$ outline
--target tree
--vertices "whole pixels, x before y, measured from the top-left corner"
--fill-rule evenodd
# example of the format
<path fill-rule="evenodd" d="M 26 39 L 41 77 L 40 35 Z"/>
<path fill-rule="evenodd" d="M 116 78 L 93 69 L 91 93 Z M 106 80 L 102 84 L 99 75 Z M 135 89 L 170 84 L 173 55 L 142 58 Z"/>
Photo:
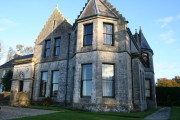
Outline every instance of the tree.
<path fill-rule="evenodd" d="M 159 79 L 157 85 L 157 87 L 180 87 L 180 86 L 176 81 L 167 79 L 168 78 L 161 78 L 163 79 Z"/>
<path fill-rule="evenodd" d="M 7 72 L 2 79 L 2 82 L 1 83 L 3 87 L 3 90 L 7 92 L 11 90 L 11 81 L 13 74 L 13 72 L 11 70 Z"/>
<path fill-rule="evenodd" d="M 7 57 L 7 61 L 11 61 L 9 60 L 13 59 L 15 52 L 11 46 L 8 51 Z"/>
<path fill-rule="evenodd" d="M 25 55 L 32 54 L 34 52 L 33 47 L 28 47 L 30 46 L 26 47 L 23 45 L 19 44 L 17 45 L 16 46 L 16 50 L 22 54 Z"/>

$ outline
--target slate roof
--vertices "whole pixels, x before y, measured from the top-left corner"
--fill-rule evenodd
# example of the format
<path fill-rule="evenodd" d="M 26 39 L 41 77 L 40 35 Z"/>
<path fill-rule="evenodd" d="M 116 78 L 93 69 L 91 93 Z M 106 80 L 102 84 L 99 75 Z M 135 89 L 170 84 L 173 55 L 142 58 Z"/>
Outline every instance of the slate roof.
<path fill-rule="evenodd" d="M 96 15 L 102 16 L 111 17 L 117 18 L 122 17 L 122 16 L 107 0 L 88 0 L 88 1 L 85 5 L 85 6 L 78 17 L 78 19 L 81 19 L 89 17 Z M 126 19 L 124 18 L 123 18 L 124 20 Z"/>
<path fill-rule="evenodd" d="M 144 49 L 152 50 L 147 41 L 142 32 L 140 36 L 141 36 L 140 40 L 141 38 L 141 48 Z"/>
<path fill-rule="evenodd" d="M 15 62 L 17 60 L 27 59 L 28 58 L 32 58 L 34 54 L 29 54 L 31 55 L 27 55 L 16 58 L 11 60 L 0 66 L 0 68 L 7 68 L 15 66 L 13 64 L 13 62 Z"/>

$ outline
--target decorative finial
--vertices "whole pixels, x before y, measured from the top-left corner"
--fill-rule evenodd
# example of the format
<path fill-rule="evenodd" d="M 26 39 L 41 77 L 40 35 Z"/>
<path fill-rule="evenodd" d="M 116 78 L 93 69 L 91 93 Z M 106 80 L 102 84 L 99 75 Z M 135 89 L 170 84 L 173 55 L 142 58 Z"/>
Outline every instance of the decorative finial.
<path fill-rule="evenodd" d="M 135 29 L 135 33 L 137 33 L 137 29 Z"/>
<path fill-rule="evenodd" d="M 56 9 L 58 9 L 58 4 L 56 4 Z"/>
<path fill-rule="evenodd" d="M 141 25 L 139 28 L 139 32 L 142 32 Z"/>

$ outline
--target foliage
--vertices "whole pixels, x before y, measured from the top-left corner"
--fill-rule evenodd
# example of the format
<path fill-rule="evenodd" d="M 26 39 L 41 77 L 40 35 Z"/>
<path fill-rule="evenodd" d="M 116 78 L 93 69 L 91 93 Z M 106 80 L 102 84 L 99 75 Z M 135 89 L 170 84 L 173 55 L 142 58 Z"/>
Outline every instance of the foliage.
<path fill-rule="evenodd" d="M 157 104 L 163 106 L 167 106 L 180 105 L 180 87 L 158 87 L 156 88 Z"/>
<path fill-rule="evenodd" d="M 180 107 L 174 107 L 173 106 L 171 115 L 170 120 L 180 120 Z"/>
<path fill-rule="evenodd" d="M 180 83 L 179 85 L 175 80 L 170 80 L 166 78 L 161 78 L 163 79 L 159 79 L 157 85 L 157 87 L 180 87 Z"/>
<path fill-rule="evenodd" d="M 17 45 L 16 46 L 16 50 L 22 54 L 25 55 L 32 54 L 34 52 L 33 47 L 27 46 L 29 47 L 25 47 L 24 45 L 19 44 Z"/>
<path fill-rule="evenodd" d="M 42 105 L 45 106 L 49 106 L 53 104 L 53 100 L 49 97 L 42 99 Z"/>
<path fill-rule="evenodd" d="M 11 61 L 9 60 L 13 59 L 15 52 L 11 46 L 8 51 L 7 57 L 7 61 Z"/>
<path fill-rule="evenodd" d="M 61 111 L 62 112 L 52 113 L 54 114 L 43 115 L 31 117 L 21 118 L 15 120 L 50 120 L 48 119 L 57 120 L 133 120 L 143 120 L 144 116 L 151 114 L 157 110 L 158 109 L 153 109 L 142 112 L 134 112 L 130 113 L 120 112 L 93 112 L 81 111 L 75 110 L 77 111 L 61 108 L 57 107 L 53 107 L 35 106 L 30 106 L 30 108 L 42 109 L 49 110 Z"/>
<path fill-rule="evenodd" d="M 2 80 L 1 84 L 3 85 L 4 92 L 5 91 L 7 92 L 11 90 L 11 81 L 13 74 L 13 72 L 12 71 L 8 71 L 2 79 Z"/>

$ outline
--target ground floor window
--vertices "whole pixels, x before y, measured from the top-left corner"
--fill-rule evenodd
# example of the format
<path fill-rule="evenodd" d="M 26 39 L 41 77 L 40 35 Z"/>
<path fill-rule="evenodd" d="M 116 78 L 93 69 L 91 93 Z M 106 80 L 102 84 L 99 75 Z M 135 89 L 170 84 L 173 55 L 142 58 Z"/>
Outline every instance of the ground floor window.
<path fill-rule="evenodd" d="M 146 79 L 146 98 L 151 98 L 151 83 L 150 79 Z"/>
<path fill-rule="evenodd" d="M 114 90 L 115 92 L 114 85 L 114 65 L 110 64 L 102 64 L 102 81 L 103 93 L 103 97 L 114 97 L 114 93 L 115 95 Z"/>
<path fill-rule="evenodd" d="M 82 89 L 82 94 L 81 92 L 82 96 L 83 97 L 91 97 L 91 93 L 92 89 L 91 91 L 92 87 L 92 64 L 85 64 L 83 65 L 82 66 L 82 85 L 81 83 Z"/>
<path fill-rule="evenodd" d="M 40 87 L 40 97 L 45 97 L 46 92 L 46 88 L 48 77 L 48 72 L 41 72 L 41 76 Z"/>
<path fill-rule="evenodd" d="M 21 80 L 20 82 L 19 80 L 19 92 L 23 92 L 23 83 L 25 83 Z"/>
<path fill-rule="evenodd" d="M 52 97 L 56 97 L 58 94 L 58 89 L 59 83 L 58 85 L 59 81 L 59 71 L 52 71 L 52 82 L 51 91 L 51 95 Z"/>

